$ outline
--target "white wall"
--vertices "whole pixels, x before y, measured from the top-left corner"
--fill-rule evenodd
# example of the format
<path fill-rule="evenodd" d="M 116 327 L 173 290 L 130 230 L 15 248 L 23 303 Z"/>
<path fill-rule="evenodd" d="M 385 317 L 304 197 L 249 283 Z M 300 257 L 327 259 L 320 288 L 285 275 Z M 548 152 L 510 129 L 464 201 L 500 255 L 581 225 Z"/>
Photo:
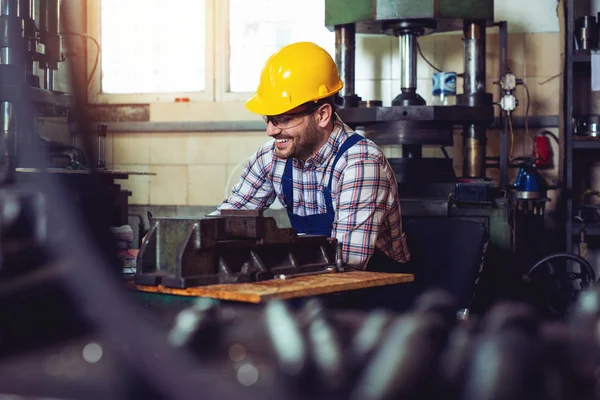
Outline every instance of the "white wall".
<path fill-rule="evenodd" d="M 495 0 L 495 20 L 500 21 L 504 20 L 509 22 L 508 26 L 510 32 L 559 32 L 559 26 L 557 12 L 557 6 L 558 2 L 555 0 Z M 597 2 L 600 6 L 600 0 L 591 0 Z M 600 7 L 594 8 L 600 10 Z"/>

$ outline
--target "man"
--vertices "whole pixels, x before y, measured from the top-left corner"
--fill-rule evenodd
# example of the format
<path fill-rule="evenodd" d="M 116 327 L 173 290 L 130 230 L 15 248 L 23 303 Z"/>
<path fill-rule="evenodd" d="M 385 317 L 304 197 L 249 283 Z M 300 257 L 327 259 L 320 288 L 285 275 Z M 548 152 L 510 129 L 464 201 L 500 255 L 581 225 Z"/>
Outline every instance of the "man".
<path fill-rule="evenodd" d="M 375 144 L 352 131 L 335 113 L 335 98 L 343 86 L 334 61 L 324 49 L 312 43 L 300 42 L 282 48 L 270 57 L 261 73 L 260 83 L 256 92 L 246 103 L 247 110 L 264 116 L 267 126 L 267 134 L 274 140 L 261 147 L 250 160 L 242 174 L 241 181 L 234 187 L 232 195 L 219 206 L 217 211 L 225 209 L 267 209 L 277 198 L 286 206 L 292 227 L 299 233 L 324 235 L 337 238 L 342 245 L 342 256 L 345 264 L 353 268 L 403 273 L 410 256 L 402 226 L 396 179 L 392 169 L 382 152 Z"/>

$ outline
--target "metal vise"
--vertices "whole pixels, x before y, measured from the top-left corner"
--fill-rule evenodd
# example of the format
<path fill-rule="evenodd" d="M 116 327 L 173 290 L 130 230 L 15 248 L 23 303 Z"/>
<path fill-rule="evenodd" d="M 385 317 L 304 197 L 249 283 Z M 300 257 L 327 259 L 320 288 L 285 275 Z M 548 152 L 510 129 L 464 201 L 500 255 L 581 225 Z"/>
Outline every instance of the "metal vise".
<path fill-rule="evenodd" d="M 284 276 L 309 273 L 316 273 L 341 269 L 341 257 L 336 239 L 324 236 L 298 235 L 293 228 L 278 228 L 273 217 L 264 217 L 262 211 L 244 210 L 223 210 L 219 216 L 198 219 L 182 218 L 155 218 L 149 231 L 144 239 L 137 258 L 137 269 L 134 280 L 137 284 L 148 285 L 162 285 L 168 287 L 180 288 L 223 283 L 240 283 L 267 280 L 280 275 Z"/>

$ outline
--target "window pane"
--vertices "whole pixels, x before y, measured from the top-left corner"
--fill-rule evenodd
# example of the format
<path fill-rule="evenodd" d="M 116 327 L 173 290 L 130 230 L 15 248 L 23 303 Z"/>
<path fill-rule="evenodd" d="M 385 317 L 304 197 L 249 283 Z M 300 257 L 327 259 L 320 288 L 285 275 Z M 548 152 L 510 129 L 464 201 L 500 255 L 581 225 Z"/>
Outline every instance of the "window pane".
<path fill-rule="evenodd" d="M 204 0 L 172 0 L 168 2 L 156 0 L 101 0 L 102 92 L 107 93 L 133 94 L 140 93 L 198 92 L 205 89 L 205 45 L 206 9 Z"/>
<path fill-rule="evenodd" d="M 324 0 L 230 0 L 230 92 L 251 92 L 256 90 L 262 69 L 269 56 L 274 52 L 284 46 L 293 42 L 304 41 L 311 41 L 323 47 L 333 58 L 335 54 L 335 33 L 328 30 L 324 25 Z"/>

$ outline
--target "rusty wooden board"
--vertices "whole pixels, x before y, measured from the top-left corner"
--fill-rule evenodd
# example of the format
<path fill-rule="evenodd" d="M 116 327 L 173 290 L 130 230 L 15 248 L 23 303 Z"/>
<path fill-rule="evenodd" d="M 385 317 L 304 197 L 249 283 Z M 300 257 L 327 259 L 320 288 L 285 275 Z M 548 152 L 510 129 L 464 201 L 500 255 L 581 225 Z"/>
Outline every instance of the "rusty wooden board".
<path fill-rule="evenodd" d="M 269 280 L 259 282 L 202 286 L 184 289 L 177 289 L 160 286 L 147 286 L 137 285 L 132 282 L 128 282 L 128 287 L 137 291 L 195 297 L 205 297 L 223 300 L 244 302 L 257 304 L 272 299 L 288 299 L 313 296 L 374 287 L 411 282 L 414 280 L 414 275 L 370 272 L 362 271 L 351 271 L 353 272 L 337 273 L 299 277 L 285 280 Z"/>
<path fill-rule="evenodd" d="M 146 172 L 126 170 L 110 170 L 96 169 L 95 172 L 99 174 L 106 175 L 116 175 L 120 176 L 135 175 L 148 175 L 153 176 L 158 174 L 151 172 Z M 76 170 L 63 168 L 45 168 L 42 172 L 51 173 L 74 175 L 88 175 L 93 172 L 89 169 Z M 22 168 L 20 167 L 15 169 L 16 172 L 25 173 L 34 173 L 41 172 L 42 170 L 35 168 Z"/>

